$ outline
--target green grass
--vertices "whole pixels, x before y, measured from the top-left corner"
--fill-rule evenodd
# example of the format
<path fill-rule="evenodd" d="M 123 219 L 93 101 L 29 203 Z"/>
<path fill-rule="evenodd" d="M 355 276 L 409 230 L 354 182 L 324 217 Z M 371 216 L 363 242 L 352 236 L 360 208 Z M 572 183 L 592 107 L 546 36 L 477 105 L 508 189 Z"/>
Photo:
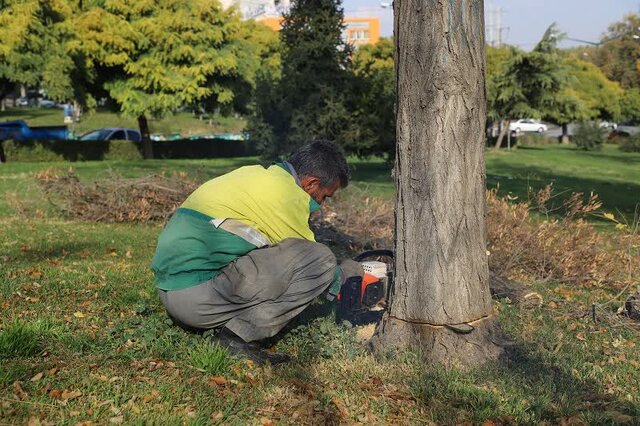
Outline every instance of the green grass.
<path fill-rule="evenodd" d="M 580 151 L 571 146 L 563 145 L 543 145 L 539 146 L 521 147 L 515 150 L 488 151 L 486 158 L 488 187 L 499 187 L 501 194 L 510 193 L 522 200 L 527 200 L 530 192 L 530 187 L 534 192 L 552 182 L 556 193 L 584 192 L 587 196 L 590 192 L 597 194 L 603 202 L 605 210 L 623 213 L 628 219 L 632 219 L 636 208 L 640 203 L 640 153 L 624 153 L 614 145 L 605 145 L 602 151 Z"/>
<path fill-rule="evenodd" d="M 70 165 L 83 180 L 105 179 L 114 171 L 129 177 L 156 173 L 185 173 L 201 181 L 256 160 L 241 159 L 29 164 L 12 163 L 0 165 L 0 194 L 13 191 L 25 204 L 33 203 L 42 211 L 37 214 L 17 214 L 3 196 L 0 201 L 0 418 L 8 424 L 25 424 L 31 419 L 70 426 L 81 422 L 139 424 L 262 424 L 272 419 L 276 424 L 430 424 L 482 423 L 489 420 L 496 424 L 638 424 L 640 420 L 640 358 L 638 332 L 614 313 L 620 304 L 613 289 L 595 287 L 588 289 L 557 283 L 531 283 L 531 290 L 539 292 L 545 302 L 541 306 L 526 308 L 503 301 L 494 303 L 502 327 L 515 343 L 505 360 L 472 372 L 436 371 L 423 363 L 416 352 L 405 352 L 392 359 L 374 359 L 358 336 L 365 329 L 336 324 L 330 303 L 318 301 L 290 326 L 276 348 L 295 357 L 290 365 L 262 369 L 229 357 L 203 336 L 186 333 L 170 323 L 157 296 L 149 267 L 161 224 L 109 224 L 69 221 L 56 213 L 33 185 L 33 173 L 53 166 L 65 171 Z M 524 195 L 528 192 L 515 184 L 532 182 L 528 170 L 552 170 L 556 176 L 568 176 L 572 166 L 575 180 L 555 181 L 572 183 L 574 191 L 586 187 L 588 182 L 615 181 L 614 192 L 632 197 L 638 192 L 627 192 L 626 185 L 637 185 L 635 170 L 625 166 L 639 157 L 620 157 L 610 148 L 590 156 L 556 146 L 538 150 L 488 153 L 489 175 L 500 175 L 501 190 Z M 361 195 L 393 196 L 389 167 L 381 161 L 355 161 L 354 191 Z M 602 305 L 595 324 L 588 314 L 593 303 Z M 551 171 L 535 182 L 541 185 L 551 176 Z M 223 376 L 226 382 L 212 380 L 211 376 Z M 623 197 L 612 197 L 613 202 L 624 203 Z"/>
<path fill-rule="evenodd" d="M 188 112 L 181 112 L 165 119 L 159 120 L 149 119 L 150 132 L 155 133 L 180 133 L 186 136 L 193 134 L 222 133 L 230 132 L 237 133 L 243 130 L 245 126 L 245 120 L 241 118 L 216 116 L 202 120 Z M 12 108 L 0 112 L 0 121 L 22 119 L 32 126 L 63 125 L 63 111 L 59 108 L 44 109 L 40 108 Z M 104 127 L 124 127 L 138 129 L 136 118 L 125 118 L 116 113 L 106 110 L 100 109 L 95 112 L 83 115 L 81 121 L 68 128 L 75 128 L 75 134 L 80 135 L 91 130 Z"/>

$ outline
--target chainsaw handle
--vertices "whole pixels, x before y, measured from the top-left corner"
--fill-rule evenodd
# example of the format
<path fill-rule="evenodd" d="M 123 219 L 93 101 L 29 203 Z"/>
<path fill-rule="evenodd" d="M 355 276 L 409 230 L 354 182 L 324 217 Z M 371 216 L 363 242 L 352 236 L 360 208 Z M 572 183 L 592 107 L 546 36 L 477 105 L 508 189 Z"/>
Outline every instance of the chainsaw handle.
<path fill-rule="evenodd" d="M 389 249 L 376 249 L 374 250 L 369 250 L 361 253 L 354 257 L 353 261 L 360 262 L 364 260 L 371 257 L 384 256 L 389 257 L 393 259 L 394 257 L 394 251 Z"/>

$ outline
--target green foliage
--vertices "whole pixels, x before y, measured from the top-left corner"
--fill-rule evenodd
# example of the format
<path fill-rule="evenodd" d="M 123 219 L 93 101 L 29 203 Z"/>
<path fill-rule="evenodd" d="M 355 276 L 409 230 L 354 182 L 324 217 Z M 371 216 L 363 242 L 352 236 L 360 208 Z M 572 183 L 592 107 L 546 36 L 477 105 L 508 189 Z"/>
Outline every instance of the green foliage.
<path fill-rule="evenodd" d="M 72 47 L 77 41 L 77 35 L 70 19 L 76 9 L 71 2 L 60 0 L 49 1 L 29 0 L 25 1 L 9 0 L 3 2 L 0 13 L 0 80 L 11 83 L 44 88 L 48 97 L 61 101 L 71 98 L 84 98 L 82 56 Z"/>
<path fill-rule="evenodd" d="M 640 153 L 640 134 L 636 134 L 628 137 L 623 140 L 619 147 L 620 151 L 627 152 Z"/>
<path fill-rule="evenodd" d="M 184 105 L 191 105 L 208 98 L 216 105 L 227 105 L 233 101 L 234 94 L 227 77 L 238 75 L 237 43 L 241 40 L 241 26 L 239 17 L 233 9 L 224 12 L 216 0 L 171 0 L 163 2 L 141 2 L 131 3 L 119 1 L 104 2 L 102 7 L 92 6 L 75 21 L 83 41 L 81 47 L 90 60 L 93 67 L 98 68 L 104 87 L 124 115 L 132 117 L 144 116 L 163 117 L 172 113 Z"/>
<path fill-rule="evenodd" d="M 10 140 L 0 142 L 7 162 L 45 162 L 64 161 L 64 155 L 51 150 L 49 145 L 44 144 L 40 142 L 17 142 Z"/>
<path fill-rule="evenodd" d="M 108 151 L 104 155 L 103 160 L 120 160 L 133 161 L 142 159 L 142 155 L 139 148 L 139 144 L 133 143 L 135 142 L 125 140 L 121 141 L 109 141 Z"/>
<path fill-rule="evenodd" d="M 610 81 L 598 67 L 591 63 L 582 60 L 568 57 L 564 61 L 566 71 L 569 76 L 568 85 L 568 91 L 581 102 L 584 108 L 583 117 L 573 117 L 577 118 L 592 119 L 599 118 L 611 121 L 619 121 L 621 117 L 621 105 L 620 100 L 624 92 L 618 83 Z"/>
<path fill-rule="evenodd" d="M 640 16 L 636 14 L 629 14 L 621 21 L 615 23 L 610 26 L 608 31 L 602 38 L 603 43 L 594 55 L 589 56 L 603 71 L 608 78 L 621 84 L 623 88 L 640 88 L 640 74 L 638 66 L 638 59 L 640 56 L 640 43 L 632 36 L 637 33 L 637 28 L 640 27 Z"/>
<path fill-rule="evenodd" d="M 300 145 L 313 139 L 329 139 L 344 144 L 349 134 L 353 134 L 353 121 L 348 97 L 350 78 L 349 72 L 351 47 L 344 44 L 341 36 L 343 13 L 339 0 L 299 0 L 292 3 L 290 11 L 284 18 L 283 27 L 280 33 L 282 63 L 281 76 L 272 73 L 260 76 L 256 93 L 255 111 L 249 123 L 249 130 L 264 159 L 271 159 L 288 154 Z"/>
<path fill-rule="evenodd" d="M 395 82 L 394 59 L 394 42 L 392 38 L 381 38 L 377 44 L 360 46 L 353 54 L 353 72 L 355 77 L 352 87 L 355 108 L 356 132 L 348 137 L 345 146 L 348 151 L 361 155 L 386 155 L 391 158 L 395 153 Z"/>
<path fill-rule="evenodd" d="M 631 88 L 626 90 L 625 90 L 620 102 L 621 102 L 621 115 L 625 121 L 629 121 L 633 123 L 640 123 L 640 88 Z"/>
<path fill-rule="evenodd" d="M 593 150 L 600 150 L 605 142 L 606 138 L 605 132 L 599 126 L 597 122 L 582 122 L 578 124 L 572 139 L 578 149 L 590 151 Z"/>
<path fill-rule="evenodd" d="M 195 368 L 203 370 L 209 374 L 219 375 L 228 373 L 231 360 L 226 350 L 216 343 L 205 341 L 194 347 L 189 352 L 189 358 L 191 365 Z"/>

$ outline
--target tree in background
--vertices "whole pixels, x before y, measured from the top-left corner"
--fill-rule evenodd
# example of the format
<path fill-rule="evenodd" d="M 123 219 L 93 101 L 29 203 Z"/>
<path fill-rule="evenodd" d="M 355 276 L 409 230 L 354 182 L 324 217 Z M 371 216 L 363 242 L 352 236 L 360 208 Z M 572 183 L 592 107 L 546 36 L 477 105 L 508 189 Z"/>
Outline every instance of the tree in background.
<path fill-rule="evenodd" d="M 353 104 L 355 106 L 354 117 L 357 125 L 353 127 L 355 134 L 349 135 L 345 144 L 347 150 L 361 156 L 372 155 L 385 155 L 391 160 L 395 154 L 395 79 L 393 50 L 394 52 L 394 42 L 392 38 L 381 38 L 377 44 L 360 46 L 353 54 L 353 68 L 354 78 L 351 90 L 354 97 Z"/>
<path fill-rule="evenodd" d="M 263 76 L 256 91 L 255 111 L 249 127 L 252 138 L 256 140 L 263 158 L 272 159 L 291 151 L 308 140 L 320 138 L 334 140 L 343 144 L 353 125 L 348 96 L 351 47 L 342 41 L 343 13 L 340 0 L 298 0 L 293 2 L 289 13 L 285 15 L 280 35 L 282 43 L 282 68 L 280 76 Z"/>
<path fill-rule="evenodd" d="M 223 11 L 217 0 L 168 0 L 160 2 L 128 2 L 113 0 L 92 4 L 75 22 L 81 36 L 83 49 L 90 60 L 90 66 L 96 70 L 100 84 L 114 101 L 123 115 L 137 118 L 143 139 L 143 153 L 145 158 L 153 158 L 153 153 L 149 135 L 147 117 L 160 118 L 171 114 L 186 105 L 192 105 L 206 99 L 216 105 L 224 106 L 232 103 L 234 99 L 231 77 L 236 77 L 240 74 L 237 54 L 242 34 L 240 19 L 234 10 Z"/>
<path fill-rule="evenodd" d="M 611 80 L 619 82 L 624 89 L 633 88 L 640 88 L 640 71 L 639 67 L 640 49 L 640 44 L 639 40 L 633 38 L 633 35 L 638 33 L 638 27 L 640 27 L 640 16 L 636 14 L 629 14 L 622 21 L 612 24 L 607 33 L 602 37 L 603 43 L 599 48 L 595 50 L 593 55 L 588 56 L 606 75 Z"/>
<path fill-rule="evenodd" d="M 509 119 L 515 117 L 534 117 L 546 119 L 561 125 L 563 129 L 563 140 L 568 140 L 567 125 L 572 121 L 584 119 L 587 114 L 583 101 L 569 88 L 569 75 L 568 70 L 556 46 L 558 41 L 563 36 L 557 29 L 554 23 L 545 32 L 541 40 L 531 52 L 514 51 L 509 60 L 500 73 L 490 81 L 487 87 L 488 95 L 489 117 L 502 120 L 505 125 L 494 147 L 500 148 L 505 133 L 509 126 Z"/>
<path fill-rule="evenodd" d="M 25 1 L 5 0 L 0 9 L 0 89 L 1 99 L 17 85 L 43 89 L 49 98 L 60 101 L 64 101 L 70 98 L 84 98 L 84 76 L 83 57 L 74 47 L 77 37 L 75 30 L 69 19 L 77 10 L 73 3 L 61 0 L 48 1 L 30 0 Z"/>
<path fill-rule="evenodd" d="M 602 70 L 592 63 L 573 57 L 566 57 L 564 61 L 569 76 L 568 89 L 576 98 L 580 99 L 585 109 L 585 118 L 590 120 L 598 118 L 609 121 L 617 121 L 621 119 L 621 99 L 624 95 L 624 91 L 618 82 L 614 82 L 608 79 Z"/>
<path fill-rule="evenodd" d="M 640 89 L 636 88 L 631 88 L 626 90 L 625 90 L 621 100 L 621 114 L 623 118 L 633 123 L 640 123 Z"/>

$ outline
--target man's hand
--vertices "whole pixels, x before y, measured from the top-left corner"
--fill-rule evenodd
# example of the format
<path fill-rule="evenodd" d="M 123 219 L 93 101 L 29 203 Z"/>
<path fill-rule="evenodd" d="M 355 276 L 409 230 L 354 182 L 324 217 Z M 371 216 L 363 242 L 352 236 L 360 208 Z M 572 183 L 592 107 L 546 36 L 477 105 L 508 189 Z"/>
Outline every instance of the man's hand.
<path fill-rule="evenodd" d="M 332 284 L 327 295 L 327 299 L 331 301 L 338 295 L 342 286 L 349 278 L 353 277 L 357 277 L 362 278 L 364 275 L 364 271 L 360 263 L 350 259 L 345 259 L 338 267 L 340 270 L 337 278 Z"/>

